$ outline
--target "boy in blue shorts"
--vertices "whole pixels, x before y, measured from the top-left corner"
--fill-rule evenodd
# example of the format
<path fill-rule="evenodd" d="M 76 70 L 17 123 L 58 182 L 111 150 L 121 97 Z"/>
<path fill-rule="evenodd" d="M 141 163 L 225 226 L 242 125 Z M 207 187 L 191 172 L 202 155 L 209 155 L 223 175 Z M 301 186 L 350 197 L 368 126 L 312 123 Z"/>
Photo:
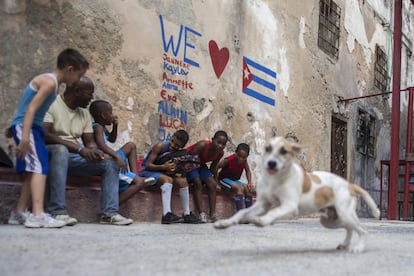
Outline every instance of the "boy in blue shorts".
<path fill-rule="evenodd" d="M 250 147 L 244 143 L 240 143 L 237 147 L 235 153 L 221 160 L 218 166 L 219 173 L 218 174 L 218 180 L 220 184 L 221 188 L 234 194 L 234 198 L 236 207 L 236 212 L 243 208 L 243 202 L 246 208 L 250 207 L 252 204 L 252 193 L 254 190 L 251 180 L 251 172 L 249 166 L 247 162 L 247 158 L 249 155 Z M 245 171 L 247 180 L 247 184 L 241 181 L 240 178 L 243 172 Z"/>
<path fill-rule="evenodd" d="M 193 184 L 193 194 L 194 204 L 202 222 L 215 222 L 218 218 L 216 214 L 216 194 L 217 182 L 215 178 L 217 174 L 217 166 L 224 153 L 224 149 L 228 140 L 227 132 L 220 130 L 215 133 L 211 141 L 209 140 L 202 140 L 188 147 L 187 150 L 198 155 L 200 159 L 200 167 L 187 174 L 187 181 Z M 207 214 L 203 211 L 202 202 L 202 196 L 203 182 L 205 185 L 208 193 L 209 209 L 209 218 L 207 218 Z M 206 165 L 211 161 L 210 168 Z"/>
<path fill-rule="evenodd" d="M 107 145 L 108 142 L 114 143 L 116 141 L 118 130 L 118 117 L 113 115 L 112 107 L 109 102 L 102 100 L 95 100 L 90 105 L 89 110 L 95 122 L 93 125 L 95 142 L 102 151 L 116 160 L 120 169 L 119 176 L 119 205 L 125 202 L 132 196 L 142 189 L 153 184 L 155 179 L 151 177 L 144 179 L 137 175 L 137 152 L 135 143 L 129 142 L 116 151 Z M 110 133 L 105 127 L 111 125 L 112 125 L 112 129 Z"/>
<path fill-rule="evenodd" d="M 187 181 L 184 175 L 180 175 L 176 174 L 176 165 L 173 160 L 168 161 L 163 164 L 155 164 L 158 157 L 167 152 L 173 152 L 182 149 L 188 141 L 189 137 L 188 133 L 184 130 L 177 130 L 172 136 L 170 141 L 166 142 L 159 142 L 154 145 L 144 159 L 140 176 L 145 177 L 154 177 L 156 185 L 160 186 L 162 199 L 163 216 L 162 217 L 161 224 L 187 223 L 191 223 L 193 224 L 200 223 L 200 220 L 190 212 L 189 201 L 189 189 Z M 171 198 L 173 186 L 174 185 L 178 186 L 183 210 L 183 217 L 178 216 L 173 213 L 171 209 Z"/>
<path fill-rule="evenodd" d="M 78 51 L 68 48 L 61 52 L 57 59 L 57 68 L 51 73 L 42 74 L 34 77 L 24 90 L 23 95 L 9 129 L 16 143 L 16 172 L 24 175 L 24 179 L 20 195 L 16 209 L 12 211 L 9 220 L 9 224 L 23 224 L 27 227 L 32 228 L 38 228 L 42 227 L 55 228 L 63 227 L 65 222 L 52 218 L 49 214 L 45 214 L 43 205 L 46 179 L 48 172 L 48 151 L 45 145 L 44 138 L 44 131 L 42 127 L 44 117 L 49 107 L 54 101 L 58 92 L 58 88 L 61 83 L 71 86 L 81 78 L 89 67 L 89 63 Z M 31 215 L 26 215 L 25 210 L 30 200 L 31 195 L 32 206 Z"/>

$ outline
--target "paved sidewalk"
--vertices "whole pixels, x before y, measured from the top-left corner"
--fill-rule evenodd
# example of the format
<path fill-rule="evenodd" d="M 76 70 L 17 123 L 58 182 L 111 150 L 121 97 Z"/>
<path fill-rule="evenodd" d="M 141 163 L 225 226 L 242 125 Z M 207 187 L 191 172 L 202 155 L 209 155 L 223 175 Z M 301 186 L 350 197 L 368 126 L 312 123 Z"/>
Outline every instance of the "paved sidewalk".
<path fill-rule="evenodd" d="M 73 227 L 65 227 L 61 229 L 27 229 L 22 226 L 0 225 L 0 275 L 137 275 L 248 275 L 252 276 L 265 275 L 368 275 L 412 275 L 414 270 L 414 222 L 362 220 L 364 226 L 370 233 L 367 240 L 366 253 L 356 254 L 334 250 L 338 243 L 343 240 L 345 231 L 341 230 L 331 230 L 323 228 L 315 218 L 279 222 L 271 227 L 260 228 L 250 225 L 238 226 L 224 230 L 215 230 L 211 224 L 193 225 L 167 225 L 144 223 L 137 223 L 130 226 L 117 226 L 93 224 L 79 224 Z"/>

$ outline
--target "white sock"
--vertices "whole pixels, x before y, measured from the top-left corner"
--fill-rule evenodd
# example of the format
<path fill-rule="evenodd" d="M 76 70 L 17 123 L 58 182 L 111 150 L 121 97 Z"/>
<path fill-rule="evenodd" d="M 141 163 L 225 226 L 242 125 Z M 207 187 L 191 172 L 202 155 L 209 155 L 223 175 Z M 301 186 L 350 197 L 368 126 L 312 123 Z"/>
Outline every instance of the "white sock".
<path fill-rule="evenodd" d="M 187 187 L 183 187 L 185 188 L 180 188 L 179 191 L 181 202 L 183 210 L 184 215 L 188 215 L 190 214 L 189 201 L 189 188 Z"/>
<path fill-rule="evenodd" d="M 163 215 L 165 215 L 169 212 L 171 212 L 171 201 L 172 189 L 173 185 L 170 183 L 164 183 L 160 188 L 162 192 L 162 201 Z"/>

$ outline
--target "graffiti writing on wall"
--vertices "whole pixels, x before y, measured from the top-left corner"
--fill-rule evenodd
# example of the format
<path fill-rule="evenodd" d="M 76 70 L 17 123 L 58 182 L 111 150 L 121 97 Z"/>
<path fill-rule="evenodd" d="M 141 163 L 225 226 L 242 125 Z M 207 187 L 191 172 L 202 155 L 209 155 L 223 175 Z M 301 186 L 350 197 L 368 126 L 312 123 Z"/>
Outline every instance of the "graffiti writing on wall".
<path fill-rule="evenodd" d="M 164 60 L 163 68 L 165 72 L 168 72 L 174 75 L 176 74 L 185 76 L 188 75 L 190 65 L 180 60 L 173 57 L 169 57 L 165 52 L 163 55 L 163 62 Z"/>
<path fill-rule="evenodd" d="M 160 101 L 158 105 L 158 113 L 160 113 L 160 124 L 161 125 L 166 126 L 165 122 L 172 121 L 178 121 L 182 123 L 179 127 L 176 123 L 172 126 L 167 126 L 176 129 L 180 129 L 180 126 L 185 126 L 187 123 L 187 113 L 186 111 L 182 109 L 176 108 L 172 102 L 164 101 Z M 165 118 L 165 120 L 161 120 L 163 118 Z"/>
<path fill-rule="evenodd" d="M 196 48 L 190 41 L 202 36 L 200 33 L 186 26 L 180 25 L 176 36 L 172 34 L 167 35 L 163 18 L 160 14 L 159 18 L 161 31 L 161 38 L 164 52 L 162 56 L 162 82 L 160 94 L 161 101 L 158 104 L 157 111 L 159 115 L 158 128 L 158 137 L 159 141 L 166 141 L 170 140 L 173 133 L 179 129 L 185 129 L 187 122 L 187 111 L 177 107 L 180 103 L 176 93 L 180 91 L 193 90 L 195 85 L 189 79 L 190 71 L 192 67 L 199 67 L 199 63 L 191 58 L 191 50 L 195 52 Z"/>
<path fill-rule="evenodd" d="M 176 130 L 185 128 L 187 124 L 187 111 L 176 107 L 180 104 L 177 96 L 177 92 L 191 90 L 195 89 L 193 81 L 189 80 L 191 68 L 196 67 L 200 67 L 199 63 L 193 59 L 191 53 L 197 51 L 194 41 L 203 36 L 201 33 L 187 26 L 180 25 L 173 31 L 167 34 L 166 25 L 161 14 L 159 18 L 161 33 L 161 40 L 164 52 L 162 56 L 162 75 L 160 96 L 161 100 L 158 104 L 157 111 L 159 115 L 159 141 L 168 141 Z M 269 105 L 275 106 L 276 79 L 277 75 L 276 72 L 244 56 L 243 61 L 242 88 L 243 93 Z M 218 79 L 221 77 L 230 59 L 230 53 L 227 47 L 219 48 L 215 40 L 210 40 L 208 46 L 213 71 Z"/>
<path fill-rule="evenodd" d="M 182 79 L 170 78 L 166 72 L 164 71 L 162 78 L 163 83 L 162 87 L 166 89 L 175 90 L 173 91 L 178 91 L 181 89 L 193 89 L 193 84 L 190 82 L 186 80 Z"/>
<path fill-rule="evenodd" d="M 182 39 L 184 40 L 183 49 L 184 47 L 183 61 L 188 64 L 195 67 L 199 67 L 199 64 L 195 61 L 194 61 L 187 57 L 187 48 L 195 49 L 195 46 L 190 43 L 188 39 L 193 39 L 193 36 L 201 37 L 202 35 L 198 32 L 186 26 L 180 25 L 179 31 L 178 38 L 174 44 L 174 36 L 170 35 L 168 42 L 166 42 L 165 28 L 162 16 L 159 16 L 160 21 L 162 41 L 163 43 L 164 52 L 168 53 L 171 47 L 172 54 L 176 57 L 180 49 Z M 184 35 L 182 34 L 184 29 Z"/>

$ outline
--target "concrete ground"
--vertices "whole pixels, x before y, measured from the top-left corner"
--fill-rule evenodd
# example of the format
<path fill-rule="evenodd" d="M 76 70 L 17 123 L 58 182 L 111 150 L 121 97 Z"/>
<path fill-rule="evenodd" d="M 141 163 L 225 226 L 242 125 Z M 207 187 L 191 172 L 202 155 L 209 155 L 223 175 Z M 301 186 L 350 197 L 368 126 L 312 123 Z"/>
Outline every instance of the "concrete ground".
<path fill-rule="evenodd" d="M 365 253 L 357 254 L 335 250 L 336 246 L 344 237 L 344 230 L 331 230 L 323 228 L 316 219 L 298 219 L 300 220 L 282 221 L 272 226 L 260 228 L 250 225 L 243 225 L 223 230 L 215 230 L 211 224 L 195 225 L 163 225 L 155 223 L 137 223 L 130 226 L 117 226 L 93 224 L 79 224 L 73 227 L 65 227 L 61 229 L 27 229 L 22 226 L 0 225 L 0 275 L 139 275 L 276 275 L 376 275 L 414 275 L 414 222 L 382 221 L 367 219 L 362 220 L 364 226 L 369 232 Z"/>

